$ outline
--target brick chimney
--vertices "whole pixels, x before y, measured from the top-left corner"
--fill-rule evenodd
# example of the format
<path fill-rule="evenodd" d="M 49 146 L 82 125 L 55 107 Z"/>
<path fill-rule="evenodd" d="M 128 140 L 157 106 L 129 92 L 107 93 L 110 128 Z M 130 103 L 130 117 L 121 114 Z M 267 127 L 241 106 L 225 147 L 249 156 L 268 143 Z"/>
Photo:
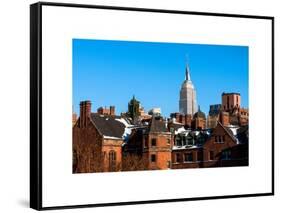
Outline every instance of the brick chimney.
<path fill-rule="evenodd" d="M 115 106 L 110 106 L 110 115 L 115 115 Z"/>
<path fill-rule="evenodd" d="M 91 101 L 88 100 L 80 102 L 80 128 L 86 128 L 88 125 L 89 120 L 88 118 L 90 117 L 91 113 Z"/>

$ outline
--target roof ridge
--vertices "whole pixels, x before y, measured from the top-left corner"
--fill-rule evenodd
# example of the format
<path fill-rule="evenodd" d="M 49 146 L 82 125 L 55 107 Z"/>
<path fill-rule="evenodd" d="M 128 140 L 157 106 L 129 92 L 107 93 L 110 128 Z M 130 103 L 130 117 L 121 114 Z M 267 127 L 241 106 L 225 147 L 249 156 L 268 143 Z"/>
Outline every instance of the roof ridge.
<path fill-rule="evenodd" d="M 225 128 L 219 120 L 218 123 L 227 133 L 236 143 L 236 139 L 233 134 L 231 134 L 228 130 L 226 126 Z"/>

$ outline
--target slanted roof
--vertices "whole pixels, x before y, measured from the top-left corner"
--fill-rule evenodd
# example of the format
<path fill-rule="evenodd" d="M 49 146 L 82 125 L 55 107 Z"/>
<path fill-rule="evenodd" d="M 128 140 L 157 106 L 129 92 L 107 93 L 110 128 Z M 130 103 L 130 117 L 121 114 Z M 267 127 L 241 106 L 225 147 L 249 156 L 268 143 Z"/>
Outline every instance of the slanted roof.
<path fill-rule="evenodd" d="M 125 125 L 121 122 L 115 119 L 120 117 L 116 116 L 104 115 L 102 115 L 94 113 L 91 114 L 91 119 L 93 123 L 99 132 L 105 137 L 106 137 L 114 139 L 122 139 L 125 129 Z"/>
<path fill-rule="evenodd" d="M 168 127 L 167 129 L 166 121 L 162 121 L 164 120 L 160 117 L 153 116 L 150 122 L 149 127 L 149 131 L 152 132 L 168 132 Z"/>
<path fill-rule="evenodd" d="M 232 131 L 228 128 L 224 126 L 218 121 L 218 125 L 220 125 L 232 139 L 232 140 L 236 142 L 237 141 Z"/>

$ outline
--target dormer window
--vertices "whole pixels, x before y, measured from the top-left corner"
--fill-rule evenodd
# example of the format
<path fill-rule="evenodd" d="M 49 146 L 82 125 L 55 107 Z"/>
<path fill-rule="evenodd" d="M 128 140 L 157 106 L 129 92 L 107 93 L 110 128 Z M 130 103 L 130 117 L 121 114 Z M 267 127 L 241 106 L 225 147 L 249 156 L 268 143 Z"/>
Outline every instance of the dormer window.
<path fill-rule="evenodd" d="M 215 143 L 224 143 L 225 137 L 223 136 L 218 135 L 220 136 L 215 136 Z"/>

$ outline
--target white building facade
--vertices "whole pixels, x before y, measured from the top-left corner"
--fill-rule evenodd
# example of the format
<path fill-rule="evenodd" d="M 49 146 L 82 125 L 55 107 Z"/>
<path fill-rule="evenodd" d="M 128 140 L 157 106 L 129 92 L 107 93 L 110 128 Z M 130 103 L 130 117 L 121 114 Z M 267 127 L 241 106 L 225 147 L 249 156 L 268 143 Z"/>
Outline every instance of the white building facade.
<path fill-rule="evenodd" d="M 186 73 L 185 80 L 182 84 L 180 92 L 179 108 L 179 112 L 183 114 L 188 114 L 193 116 L 198 110 L 198 107 L 196 97 L 196 93 L 195 88 L 191 80 L 190 75 L 190 70 L 188 64 L 186 67 Z"/>

